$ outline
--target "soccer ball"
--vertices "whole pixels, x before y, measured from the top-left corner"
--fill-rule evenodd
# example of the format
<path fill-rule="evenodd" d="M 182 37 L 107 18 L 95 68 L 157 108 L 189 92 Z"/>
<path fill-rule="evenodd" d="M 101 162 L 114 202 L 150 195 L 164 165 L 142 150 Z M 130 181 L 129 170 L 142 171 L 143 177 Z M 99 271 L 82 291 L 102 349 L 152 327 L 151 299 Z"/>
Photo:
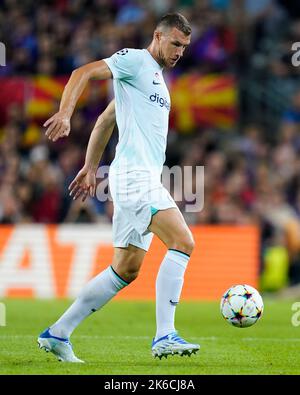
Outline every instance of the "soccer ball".
<path fill-rule="evenodd" d="M 242 328 L 246 327 L 250 327 L 258 321 L 262 315 L 264 306 L 263 301 L 258 291 L 254 288 L 248 285 L 235 285 L 229 288 L 224 294 L 221 300 L 220 307 L 221 313 L 225 320 L 230 324 L 234 326 Z"/>

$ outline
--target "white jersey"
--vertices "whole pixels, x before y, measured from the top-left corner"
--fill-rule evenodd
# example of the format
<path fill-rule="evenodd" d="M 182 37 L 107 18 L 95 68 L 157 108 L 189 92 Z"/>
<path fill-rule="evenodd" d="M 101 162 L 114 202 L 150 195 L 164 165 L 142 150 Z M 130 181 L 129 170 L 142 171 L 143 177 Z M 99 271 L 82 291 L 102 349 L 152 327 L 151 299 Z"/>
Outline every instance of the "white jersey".
<path fill-rule="evenodd" d="M 162 68 L 146 49 L 123 49 L 105 60 L 113 75 L 116 112 L 116 119 L 119 131 L 119 139 L 114 160 L 109 171 L 119 174 L 135 171 L 145 171 L 152 175 L 160 176 L 162 171 L 165 158 L 170 106 L 170 96 L 162 75 Z"/>

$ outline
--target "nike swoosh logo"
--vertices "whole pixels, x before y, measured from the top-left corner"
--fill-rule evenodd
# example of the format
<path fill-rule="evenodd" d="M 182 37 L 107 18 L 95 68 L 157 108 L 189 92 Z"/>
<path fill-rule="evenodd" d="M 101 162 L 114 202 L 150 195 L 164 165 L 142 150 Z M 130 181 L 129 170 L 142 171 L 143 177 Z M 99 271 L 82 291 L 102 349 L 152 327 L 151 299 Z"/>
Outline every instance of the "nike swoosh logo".
<path fill-rule="evenodd" d="M 169 303 L 170 301 L 171 305 L 176 306 L 179 302 L 174 301 L 170 300 Z"/>
<path fill-rule="evenodd" d="M 156 85 L 160 85 L 162 83 L 154 81 L 153 80 L 153 84 Z"/>

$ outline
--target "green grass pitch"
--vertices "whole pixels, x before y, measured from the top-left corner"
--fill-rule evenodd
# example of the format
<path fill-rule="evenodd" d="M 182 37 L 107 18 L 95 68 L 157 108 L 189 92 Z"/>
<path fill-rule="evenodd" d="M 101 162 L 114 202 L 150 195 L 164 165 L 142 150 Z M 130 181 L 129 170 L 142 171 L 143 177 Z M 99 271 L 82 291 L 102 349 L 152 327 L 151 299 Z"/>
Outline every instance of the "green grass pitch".
<path fill-rule="evenodd" d="M 185 339 L 202 344 L 200 352 L 190 357 L 175 356 L 160 360 L 152 357 L 150 349 L 151 341 L 155 331 L 155 305 L 151 302 L 112 301 L 100 311 L 92 315 L 79 326 L 73 334 L 71 339 L 76 355 L 87 362 L 82 364 L 59 363 L 52 354 L 46 353 L 38 348 L 36 338 L 42 330 L 57 319 L 71 302 L 67 301 L 46 300 L 2 300 L 6 307 L 6 326 L 0 326 L 0 374 L 104 374 L 132 375 L 147 374 L 164 375 L 173 374 L 180 375 L 191 374 L 196 375 L 225 374 L 229 375 L 246 374 L 273 375 L 284 374 L 300 374 L 300 326 L 292 326 L 292 301 L 265 300 L 265 310 L 262 319 L 252 327 L 243 329 L 232 327 L 224 321 L 219 312 L 219 304 L 210 302 L 181 302 L 177 309 L 176 321 L 179 332 Z"/>

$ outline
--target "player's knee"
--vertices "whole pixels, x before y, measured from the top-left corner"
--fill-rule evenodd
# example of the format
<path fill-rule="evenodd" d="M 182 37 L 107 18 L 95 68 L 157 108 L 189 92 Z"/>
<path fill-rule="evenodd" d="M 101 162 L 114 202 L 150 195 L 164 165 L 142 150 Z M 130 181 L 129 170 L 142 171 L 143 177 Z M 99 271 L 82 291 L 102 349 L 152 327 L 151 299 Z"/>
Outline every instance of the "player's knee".
<path fill-rule="evenodd" d="M 134 281 L 138 276 L 139 272 L 139 270 L 127 270 L 127 271 L 123 273 L 123 277 L 126 282 L 130 283 Z"/>
<path fill-rule="evenodd" d="M 175 249 L 179 251 L 181 251 L 189 255 L 191 255 L 195 246 L 194 238 L 193 238 L 192 234 L 187 233 L 185 236 L 180 238 L 180 240 L 176 240 L 168 247 L 171 249 Z"/>
<path fill-rule="evenodd" d="M 188 239 L 186 247 L 189 252 L 189 254 L 190 256 L 193 251 L 195 246 L 195 242 L 193 237 L 192 234 L 188 237 L 190 238 Z"/>
<path fill-rule="evenodd" d="M 127 282 L 130 283 L 135 280 L 138 276 L 140 268 L 142 262 L 134 257 L 132 259 L 128 258 L 128 259 L 116 262 L 113 265 L 113 267 L 122 279 Z"/>
<path fill-rule="evenodd" d="M 195 244 L 194 240 L 192 236 L 190 236 L 183 240 L 182 248 L 181 251 L 187 253 L 185 254 L 191 255 L 194 249 L 195 245 Z"/>

